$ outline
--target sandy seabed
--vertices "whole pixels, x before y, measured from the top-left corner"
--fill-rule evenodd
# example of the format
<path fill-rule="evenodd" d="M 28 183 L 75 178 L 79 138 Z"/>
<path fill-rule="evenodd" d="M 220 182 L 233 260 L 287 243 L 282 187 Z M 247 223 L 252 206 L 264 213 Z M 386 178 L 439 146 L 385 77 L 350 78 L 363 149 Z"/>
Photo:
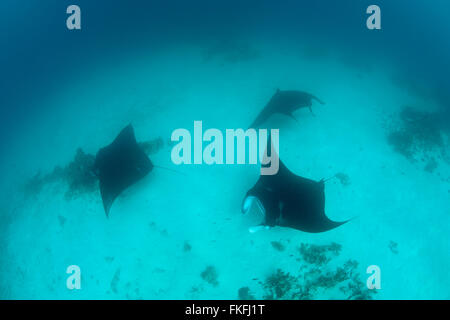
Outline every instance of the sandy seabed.
<path fill-rule="evenodd" d="M 259 299 L 265 296 L 264 280 L 278 269 L 300 276 L 304 262 L 299 253 L 301 243 L 319 245 L 338 243 L 342 249 L 325 267 L 332 269 L 351 259 L 359 262 L 355 270 L 364 285 L 367 277 L 366 268 L 375 264 L 381 268 L 381 289 L 372 297 L 376 299 L 450 299 L 449 252 L 449 164 L 441 160 L 436 171 L 430 173 L 398 153 L 386 142 L 386 118 L 398 113 L 404 105 L 436 107 L 433 103 L 394 84 L 391 80 L 393 71 L 387 63 L 368 67 L 357 62 L 353 64 L 336 52 L 302 54 L 302 48 L 273 50 L 255 42 L 258 56 L 232 57 L 219 53 L 205 57 L 205 49 L 192 46 L 153 53 L 146 49 L 117 65 L 100 65 L 80 76 L 44 101 L 34 101 L 35 108 L 46 104 L 45 112 L 25 125 L 2 162 L 6 178 L 2 181 L 0 255 L 0 299 L 236 299 L 240 288 L 248 287 L 251 294 Z M 303 90 L 315 94 L 327 104 L 313 106 L 314 116 L 305 108 L 296 112 L 297 122 L 282 116 L 273 116 L 267 125 L 280 128 L 280 157 L 293 173 L 316 180 L 344 172 L 348 177 L 347 184 L 335 178 L 326 184 L 326 211 L 331 220 L 355 219 L 331 232 L 311 234 L 279 227 L 251 234 L 246 230 L 254 221 L 242 215 L 240 209 L 242 198 L 258 177 L 258 167 L 248 165 L 176 166 L 171 163 L 168 141 L 173 130 L 177 128 L 192 130 L 194 120 L 203 120 L 203 128 L 246 128 L 277 88 Z M 92 154 L 105 145 L 128 123 L 133 123 L 138 141 L 163 137 L 166 146 L 150 157 L 155 164 L 180 170 L 184 175 L 156 168 L 143 180 L 126 191 L 113 205 L 109 219 L 105 217 L 99 192 L 86 193 L 72 199 L 65 197 L 67 186 L 62 182 L 45 185 L 42 191 L 30 197 L 23 194 L 22 185 L 37 172 L 50 172 L 57 165 L 63 166 L 71 161 L 78 147 Z M 82 290 L 66 289 L 66 268 L 73 264 L 80 266 L 82 274 Z M 347 297 L 337 288 L 316 291 L 314 298 L 336 299 Z M 201 275 L 211 265 L 213 280 Z"/>

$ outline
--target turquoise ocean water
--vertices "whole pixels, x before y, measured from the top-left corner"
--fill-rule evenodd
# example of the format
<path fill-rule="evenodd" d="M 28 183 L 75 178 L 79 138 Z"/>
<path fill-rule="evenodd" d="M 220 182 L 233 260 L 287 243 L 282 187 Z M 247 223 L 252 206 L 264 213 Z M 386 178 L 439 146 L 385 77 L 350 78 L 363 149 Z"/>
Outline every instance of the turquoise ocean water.
<path fill-rule="evenodd" d="M 119 1 L 115 3 L 84 1 L 4 1 L 0 5 L 1 76 L 0 119 L 0 299 L 234 299 L 238 298 L 329 299 L 449 299 L 450 222 L 449 85 L 450 30 L 447 21 L 450 5 L 444 1 L 418 4 L 408 1 L 219 1 Z M 313 105 L 314 116 L 305 108 L 294 113 L 298 121 L 277 114 L 268 120 L 267 127 L 280 128 L 280 157 L 293 173 L 316 180 L 337 175 L 326 184 L 326 214 L 336 222 L 354 218 L 345 225 L 324 233 L 313 234 L 279 227 L 250 234 L 247 229 L 259 219 L 255 208 L 249 216 L 241 215 L 241 200 L 259 177 L 258 165 L 174 165 L 171 160 L 171 133 L 179 127 L 193 131 L 194 121 L 202 120 L 204 129 L 247 128 L 277 89 L 309 91 L 327 103 Z M 97 183 L 82 175 L 84 166 L 128 124 L 133 124 L 138 142 L 147 142 L 149 156 L 155 164 L 178 172 L 156 168 L 116 200 L 106 219 Z M 65 24 L 67 6 L 76 2 L 82 11 L 82 30 L 68 31 Z M 366 7 L 376 3 L 381 9 L 381 30 L 366 29 Z M 66 288 L 67 266 L 78 265 L 81 271 L 81 291 Z M 381 269 L 381 290 L 368 290 L 366 268 L 376 264 Z"/>

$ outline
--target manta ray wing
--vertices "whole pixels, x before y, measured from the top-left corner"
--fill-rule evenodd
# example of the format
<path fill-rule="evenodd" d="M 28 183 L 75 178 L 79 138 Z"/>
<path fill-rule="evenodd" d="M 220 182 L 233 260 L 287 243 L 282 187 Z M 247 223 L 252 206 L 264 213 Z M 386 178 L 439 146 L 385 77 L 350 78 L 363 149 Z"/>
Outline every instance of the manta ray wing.
<path fill-rule="evenodd" d="M 257 128 L 262 124 L 274 114 L 276 113 L 285 115 L 290 117 L 297 121 L 293 114 L 297 109 L 302 108 L 309 108 L 309 109 L 314 116 L 311 106 L 312 106 L 312 100 L 316 100 L 321 104 L 325 103 L 319 99 L 315 96 L 306 92 L 294 90 L 281 90 L 277 89 L 277 90 L 263 109 L 252 123 L 250 128 Z"/>
<path fill-rule="evenodd" d="M 324 181 L 318 182 L 295 175 L 279 160 L 279 170 L 277 174 L 273 175 L 261 175 L 255 185 L 248 191 L 244 200 L 250 197 L 254 197 L 258 199 L 265 211 L 265 220 L 263 224 L 269 226 L 279 226 L 292 228 L 306 232 L 315 233 L 328 231 L 341 225 L 348 221 L 340 222 L 336 222 L 329 219 L 325 213 L 325 204 Z"/>
<path fill-rule="evenodd" d="M 106 215 L 108 216 L 111 207 L 115 199 L 126 189 L 143 178 L 153 169 L 153 165 L 151 161 L 140 147 L 136 141 L 133 127 L 128 124 L 119 134 L 111 144 L 99 150 L 96 156 L 95 165 L 95 169 L 99 178 L 100 184 L 100 190 Z"/>

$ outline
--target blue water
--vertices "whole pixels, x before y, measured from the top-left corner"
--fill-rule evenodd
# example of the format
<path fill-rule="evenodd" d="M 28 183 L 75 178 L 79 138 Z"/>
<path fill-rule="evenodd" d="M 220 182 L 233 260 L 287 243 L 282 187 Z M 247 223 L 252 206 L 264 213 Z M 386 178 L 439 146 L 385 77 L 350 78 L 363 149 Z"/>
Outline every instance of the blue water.
<path fill-rule="evenodd" d="M 0 89 L 0 164 L 3 174 L 0 184 L 0 299 L 216 299 L 237 298 L 247 289 L 255 298 L 267 298 L 267 279 L 279 269 L 291 275 L 290 283 L 304 287 L 306 270 L 317 267 L 323 275 L 343 266 L 354 275 L 327 288 L 316 282 L 307 298 L 342 299 L 358 297 L 380 299 L 449 299 L 450 278 L 448 274 L 450 217 L 449 213 L 450 163 L 448 154 L 450 107 L 449 81 L 450 33 L 447 20 L 450 6 L 445 0 L 432 2 L 343 0 L 339 1 L 118 1 L 98 4 L 91 1 L 5 1 L 0 2 Z M 315 117 L 302 108 L 296 115 L 298 122 L 277 115 L 267 124 L 280 129 L 280 154 L 292 172 L 316 180 L 339 173 L 345 174 L 326 185 L 326 213 L 336 221 L 357 217 L 345 225 L 326 233 L 310 234 L 282 227 L 250 234 L 247 229 L 254 221 L 240 213 L 241 200 L 259 176 L 257 166 L 197 165 L 174 166 L 170 158 L 170 134 L 177 128 L 193 129 L 194 120 L 202 120 L 205 128 L 246 128 L 278 88 L 308 91 L 320 97 L 327 105 L 313 105 Z M 156 169 L 115 202 L 109 219 L 105 218 L 98 189 L 67 198 L 67 185 L 64 180 L 51 181 L 31 195 L 23 189 L 38 172 L 43 176 L 71 162 L 78 147 L 93 155 L 110 142 L 126 124 L 133 123 L 138 141 L 163 140 L 163 147 L 150 156 L 155 164 L 179 170 L 183 175 Z M 399 152 L 400 144 L 388 139 L 390 131 L 400 127 L 404 107 L 438 116 L 413 128 L 417 139 L 424 137 L 410 154 Z M 299 249 L 302 243 L 324 249 L 331 243 L 338 243 L 342 249 L 323 264 L 311 264 Z M 81 6 L 82 30 L 68 31 L 65 25 L 67 7 L 70 3 Z M 366 29 L 366 7 L 376 3 L 381 9 L 381 30 Z M 82 290 L 68 290 L 66 268 L 75 263 L 82 271 Z M 381 270 L 381 290 L 366 291 L 367 266 L 378 265 Z M 352 281 L 368 294 L 354 297 L 342 288 Z M 279 298 L 286 299 L 299 297 L 293 287 Z M 201 275 L 212 265 L 214 282 Z M 349 260 L 358 262 L 354 270 L 345 262 Z"/>

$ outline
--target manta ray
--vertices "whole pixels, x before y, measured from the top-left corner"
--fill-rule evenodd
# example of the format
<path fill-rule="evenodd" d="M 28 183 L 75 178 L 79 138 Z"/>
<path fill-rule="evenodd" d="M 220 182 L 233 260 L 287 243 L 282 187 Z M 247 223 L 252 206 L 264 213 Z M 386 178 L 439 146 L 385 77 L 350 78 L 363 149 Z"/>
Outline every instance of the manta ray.
<path fill-rule="evenodd" d="M 242 203 L 241 209 L 244 214 L 249 212 L 254 202 L 264 217 L 262 224 L 249 229 L 250 232 L 255 232 L 264 228 L 268 228 L 276 226 L 287 227 L 311 233 L 318 233 L 328 231 L 341 225 L 349 221 L 337 222 L 333 221 L 328 218 L 325 213 L 325 195 L 324 190 L 325 184 L 325 180 L 315 181 L 293 174 L 279 159 L 279 171 L 274 175 L 261 175 L 256 183 L 246 194 Z"/>
<path fill-rule="evenodd" d="M 256 128 L 269 118 L 273 114 L 277 113 L 286 115 L 296 120 L 297 121 L 293 114 L 293 112 L 300 108 L 308 107 L 312 114 L 315 115 L 312 111 L 312 100 L 316 100 L 321 104 L 326 104 L 315 96 L 306 92 L 299 91 L 293 90 L 284 90 L 277 89 L 276 93 L 272 97 L 268 103 L 264 108 L 259 114 L 249 128 Z"/>
<path fill-rule="evenodd" d="M 96 156 L 94 167 L 94 171 L 99 178 L 100 190 L 104 208 L 107 218 L 109 215 L 110 209 L 114 201 L 123 191 L 143 178 L 152 170 L 154 166 L 151 161 L 142 149 L 137 143 L 132 125 L 130 124 L 122 130 L 111 144 L 99 150 Z"/>

